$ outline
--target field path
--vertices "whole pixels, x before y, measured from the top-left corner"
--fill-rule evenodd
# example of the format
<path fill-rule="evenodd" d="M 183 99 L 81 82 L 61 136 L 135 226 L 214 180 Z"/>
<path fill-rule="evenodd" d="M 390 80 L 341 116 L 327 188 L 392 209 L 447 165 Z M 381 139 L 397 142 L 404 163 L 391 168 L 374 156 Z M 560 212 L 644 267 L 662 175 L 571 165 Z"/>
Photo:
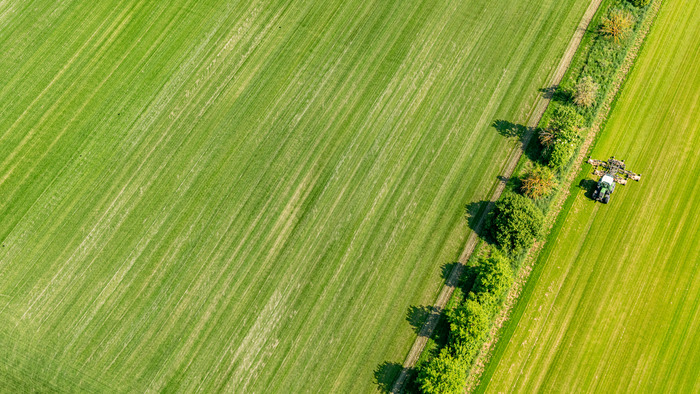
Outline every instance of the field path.
<path fill-rule="evenodd" d="M 503 175 L 498 181 L 487 206 L 482 212 L 474 229 L 470 234 L 458 261 L 452 270 L 437 298 L 432 310 L 410 350 L 403 364 L 403 368 L 392 389 L 391 393 L 398 393 L 402 391 L 410 368 L 414 367 L 428 340 L 432 335 L 436 327 L 443 309 L 451 297 L 460 276 L 478 241 L 477 233 L 482 229 L 485 218 L 505 189 L 506 183 L 512 174 L 525 148 L 532 137 L 534 131 L 552 98 L 544 94 L 539 96 L 528 119 L 526 132 L 522 139 L 522 144 L 511 152 L 502 171 Z M 550 79 L 549 87 L 557 86 L 561 81 L 573 58 L 586 30 L 602 1 L 603 0 L 592 0 L 583 16 L 557 68 Z"/>

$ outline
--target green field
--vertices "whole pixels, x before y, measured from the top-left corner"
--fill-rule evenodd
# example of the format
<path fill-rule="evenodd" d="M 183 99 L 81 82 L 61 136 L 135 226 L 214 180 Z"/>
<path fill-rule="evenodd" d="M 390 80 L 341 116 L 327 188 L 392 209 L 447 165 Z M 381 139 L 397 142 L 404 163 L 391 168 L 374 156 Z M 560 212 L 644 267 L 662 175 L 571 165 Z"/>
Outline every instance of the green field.
<path fill-rule="evenodd" d="M 700 391 L 700 229 L 700 71 L 700 2 L 689 0 L 664 0 L 659 14 L 630 76 L 592 153 L 593 157 L 605 159 L 612 155 L 625 159 L 629 169 L 642 173 L 641 181 L 617 187 L 609 205 L 596 204 L 584 195 L 584 191 L 574 186 L 574 199 L 556 238 L 551 238 L 512 321 L 501 339 L 481 389 L 490 392 L 594 392 L 675 393 Z M 587 164 L 587 179 L 594 179 Z"/>
<path fill-rule="evenodd" d="M 409 306 L 431 304 L 442 282 L 441 266 L 455 260 L 468 233 L 463 206 L 486 197 L 514 144 L 489 126 L 496 119 L 525 122 L 545 81 L 556 66 L 589 1 L 530 0 L 408 1 L 111 1 L 68 1 L 0 1 L 0 306 L 0 390 L 5 391 L 113 391 L 174 390 L 282 392 L 293 391 L 368 391 L 376 388 L 372 371 L 384 361 L 402 362 L 416 335 L 405 318 Z"/>

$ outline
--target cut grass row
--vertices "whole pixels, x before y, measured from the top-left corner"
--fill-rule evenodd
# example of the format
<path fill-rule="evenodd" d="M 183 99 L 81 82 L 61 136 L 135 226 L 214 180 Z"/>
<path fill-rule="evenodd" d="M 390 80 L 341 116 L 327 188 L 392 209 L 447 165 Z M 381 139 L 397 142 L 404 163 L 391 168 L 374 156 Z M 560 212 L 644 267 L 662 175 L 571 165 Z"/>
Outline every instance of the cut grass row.
<path fill-rule="evenodd" d="M 630 168 L 643 174 L 642 181 L 617 188 L 609 205 L 596 205 L 577 186 L 564 210 L 565 218 L 551 249 L 541 257 L 537 280 L 530 283 L 529 294 L 514 312 L 518 324 L 510 326 L 499 343 L 498 356 L 489 367 L 490 380 L 481 386 L 488 391 L 508 391 L 529 392 L 539 390 L 572 391 L 691 392 L 699 390 L 696 377 L 700 371 L 698 323 L 699 303 L 700 225 L 697 206 L 700 196 L 695 178 L 700 174 L 700 161 L 696 154 L 700 141 L 700 131 L 698 114 L 700 75 L 695 66 L 699 45 L 700 7 L 692 1 L 671 0 L 665 2 L 632 73 L 592 154 L 600 159 L 614 155 L 625 158 Z M 577 182 L 591 177 L 587 165 Z"/>
<path fill-rule="evenodd" d="M 123 2 L 7 2 L 0 4 L 0 41 L 5 49 L 0 59 L 0 282 L 0 375 L 10 388 L 67 389 L 250 391 L 366 391 L 373 388 L 372 370 L 384 360 L 402 360 L 414 335 L 403 315 L 409 306 L 431 303 L 440 284 L 440 266 L 454 260 L 467 235 L 461 206 L 484 198 L 502 167 L 509 143 L 489 127 L 494 118 L 525 120 L 536 93 L 556 64 L 586 4 L 548 0 L 512 1 L 507 5 L 478 0 L 467 2 L 253 2 L 180 1 L 168 3 L 134 0 Z"/>

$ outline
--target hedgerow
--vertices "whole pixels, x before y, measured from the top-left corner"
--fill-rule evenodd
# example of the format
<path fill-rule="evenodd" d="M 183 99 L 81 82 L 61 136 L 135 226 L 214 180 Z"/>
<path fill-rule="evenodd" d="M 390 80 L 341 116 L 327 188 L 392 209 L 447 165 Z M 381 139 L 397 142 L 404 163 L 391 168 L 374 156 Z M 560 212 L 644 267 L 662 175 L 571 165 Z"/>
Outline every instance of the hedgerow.
<path fill-rule="evenodd" d="M 490 234 L 504 254 L 489 248 L 491 256 L 472 267 L 475 274 L 470 292 L 459 292 L 457 303 L 445 312 L 449 325 L 449 341 L 433 359 L 418 365 L 417 384 L 423 393 L 462 393 L 472 363 L 489 334 L 495 316 L 502 306 L 504 297 L 512 285 L 515 272 L 511 267 L 517 268 L 526 255 L 520 251 L 529 249 L 543 222 L 540 218 L 549 210 L 549 199 L 539 199 L 534 196 L 525 197 L 516 193 L 525 191 L 521 185 L 509 182 L 510 192 L 505 192 L 491 214 Z M 538 129 L 539 136 L 527 149 L 535 167 L 545 165 L 556 170 L 557 182 L 565 179 L 576 153 L 580 148 L 586 128 L 591 126 L 612 86 L 617 72 L 626 56 L 647 13 L 650 0 L 609 0 L 606 8 L 599 11 L 587 34 L 565 78 L 553 94 L 553 100 L 543 116 Z M 609 39 L 600 31 L 603 17 L 609 17 L 613 13 L 625 13 L 631 22 L 630 30 L 617 41 Z M 577 105 L 574 101 L 577 91 L 586 88 L 587 97 Z M 525 222 L 523 211 L 536 218 L 533 223 Z M 532 146 L 539 147 L 540 153 L 532 154 Z"/>

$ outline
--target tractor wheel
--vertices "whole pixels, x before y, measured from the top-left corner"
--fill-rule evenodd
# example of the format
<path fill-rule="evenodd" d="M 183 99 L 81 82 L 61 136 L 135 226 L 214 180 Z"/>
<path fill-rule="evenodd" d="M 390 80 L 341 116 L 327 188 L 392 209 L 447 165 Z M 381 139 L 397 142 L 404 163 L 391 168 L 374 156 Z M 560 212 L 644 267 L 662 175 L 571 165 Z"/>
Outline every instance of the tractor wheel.
<path fill-rule="evenodd" d="M 602 201 L 603 203 L 608 204 L 610 197 L 610 195 L 608 194 L 606 194 Z"/>

